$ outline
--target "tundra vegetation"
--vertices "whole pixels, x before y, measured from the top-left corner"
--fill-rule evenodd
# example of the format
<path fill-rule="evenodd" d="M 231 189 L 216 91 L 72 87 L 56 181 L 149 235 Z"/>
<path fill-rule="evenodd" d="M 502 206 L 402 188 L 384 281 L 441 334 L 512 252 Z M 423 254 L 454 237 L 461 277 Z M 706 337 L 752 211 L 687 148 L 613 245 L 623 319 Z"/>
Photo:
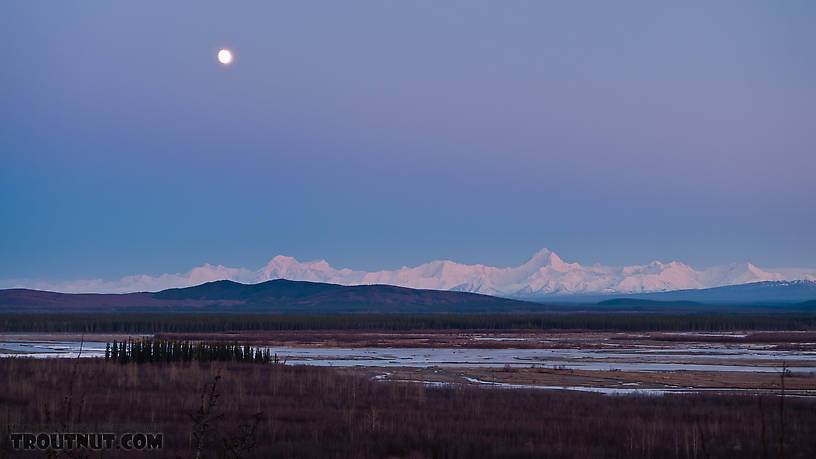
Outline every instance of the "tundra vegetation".
<path fill-rule="evenodd" d="M 21 428 L 42 431 L 139 431 L 164 433 L 164 448 L 156 457 L 555 457 L 700 457 L 816 457 L 816 400 L 768 395 L 695 394 L 656 396 L 613 396 L 557 390 L 499 390 L 460 385 L 431 387 L 416 383 L 382 382 L 328 368 L 264 363 L 253 359 L 197 360 L 142 359 L 142 364 L 101 359 L 50 359 L 0 358 L 0 413 L 8 432 Z M 152 453 L 111 451 L 89 452 L 90 457 L 143 457 Z M 217 355 L 235 354 L 241 346 L 210 349 Z M 13 458 L 13 452 L 0 448 L 3 456 Z"/>

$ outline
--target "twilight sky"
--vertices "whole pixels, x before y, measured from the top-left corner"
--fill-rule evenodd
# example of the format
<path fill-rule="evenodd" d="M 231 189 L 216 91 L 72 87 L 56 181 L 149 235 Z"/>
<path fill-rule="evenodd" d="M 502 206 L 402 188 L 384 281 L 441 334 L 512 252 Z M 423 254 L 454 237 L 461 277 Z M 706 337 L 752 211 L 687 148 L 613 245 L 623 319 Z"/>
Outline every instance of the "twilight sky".
<path fill-rule="evenodd" d="M 0 4 L 0 278 L 58 279 L 113 278 L 136 273 L 180 272 L 207 263 L 257 268 L 279 253 L 361 270 L 390 269 L 441 258 L 500 266 L 517 265 L 545 246 L 571 261 L 617 265 L 677 260 L 699 267 L 746 261 L 765 267 L 814 267 L 816 252 L 816 2 L 803 1 L 599 2 L 356 2 L 40 2 L 10 0 Z M 226 68 L 215 60 L 219 47 L 232 48 L 236 61 Z"/>

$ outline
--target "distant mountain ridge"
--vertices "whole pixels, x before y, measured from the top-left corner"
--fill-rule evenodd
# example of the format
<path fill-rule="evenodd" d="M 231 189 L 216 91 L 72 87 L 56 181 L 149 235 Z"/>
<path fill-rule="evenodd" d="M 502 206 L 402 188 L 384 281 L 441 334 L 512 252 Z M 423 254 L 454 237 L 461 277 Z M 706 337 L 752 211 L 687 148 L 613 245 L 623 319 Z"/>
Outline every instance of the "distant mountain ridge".
<path fill-rule="evenodd" d="M 146 292 L 123 294 L 70 294 L 24 289 L 0 290 L 0 312 L 26 313 L 37 312 L 251 312 L 276 313 L 351 313 L 372 312 L 381 313 L 500 312 L 528 311 L 539 309 L 540 305 L 521 301 L 463 292 L 423 290 L 384 285 L 345 286 L 331 284 L 279 279 L 255 284 L 244 284 L 226 280 L 210 282 L 191 287 L 169 289 L 154 293 Z"/>
<path fill-rule="evenodd" d="M 622 296 L 559 296 L 557 301 L 541 303 L 464 292 L 415 289 L 386 285 L 343 286 L 334 284 L 279 279 L 253 284 L 244 284 L 226 280 L 209 282 L 197 286 L 126 294 L 71 294 L 25 289 L 0 290 L 0 313 L 109 313 L 113 312 L 218 313 L 395 313 L 422 314 L 453 313 L 516 313 L 626 311 L 688 312 L 693 311 L 732 311 L 764 309 L 813 311 L 816 306 L 816 281 L 773 281 L 697 290 L 686 290 Z"/>
<path fill-rule="evenodd" d="M 798 280 L 794 281 L 768 281 L 693 290 L 680 290 L 631 295 L 617 299 L 650 300 L 669 302 L 694 302 L 711 304 L 716 303 L 789 303 L 812 302 L 816 299 L 816 282 L 805 280 Z"/>
<path fill-rule="evenodd" d="M 616 267 L 597 265 L 588 266 L 566 262 L 549 249 L 542 249 L 525 263 L 517 267 L 499 268 L 479 264 L 467 265 L 447 260 L 440 260 L 413 267 L 369 272 L 349 269 L 335 269 L 325 261 L 300 262 L 294 258 L 280 255 L 258 270 L 208 265 L 198 267 L 186 273 L 174 274 L 129 276 L 116 281 L 91 280 L 54 283 L 31 281 L 5 281 L 8 286 L 21 286 L 67 292 L 116 292 L 155 291 L 172 287 L 185 287 L 217 280 L 230 280 L 246 283 L 256 283 L 279 278 L 344 285 L 363 285 L 380 284 L 422 289 L 459 291 L 522 299 L 543 299 L 581 295 L 593 295 L 638 294 L 679 290 L 702 289 L 767 281 L 816 280 L 816 269 L 786 269 L 766 270 L 749 263 L 727 265 L 698 270 L 677 261 L 666 263 L 656 261 L 643 265 Z"/>
<path fill-rule="evenodd" d="M 543 249 L 523 265 L 511 268 L 498 268 L 481 265 L 465 265 L 446 260 L 432 262 L 413 268 L 406 267 L 392 271 L 364 272 L 331 268 L 325 261 L 302 263 L 290 257 L 276 257 L 260 271 L 263 276 L 316 280 L 347 285 L 377 283 L 419 288 L 462 291 L 515 298 L 530 299 L 581 294 L 629 294 L 706 288 L 766 281 L 783 281 L 790 277 L 816 281 L 816 272 L 773 272 L 763 270 L 749 263 L 728 265 L 698 271 L 680 262 L 663 263 L 656 261 L 643 265 L 612 267 L 598 265 L 588 266 L 563 261 L 558 255 L 547 249 Z"/>

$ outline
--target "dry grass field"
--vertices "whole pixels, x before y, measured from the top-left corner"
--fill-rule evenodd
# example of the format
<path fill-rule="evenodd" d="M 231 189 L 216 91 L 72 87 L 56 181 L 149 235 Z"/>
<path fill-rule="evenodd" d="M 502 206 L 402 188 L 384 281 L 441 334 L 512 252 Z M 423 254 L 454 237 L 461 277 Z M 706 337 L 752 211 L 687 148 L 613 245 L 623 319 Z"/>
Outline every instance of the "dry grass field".
<path fill-rule="evenodd" d="M 0 358 L 0 416 L 8 430 L 63 431 L 133 431 L 162 432 L 166 440 L 162 451 L 129 452 L 112 450 L 90 453 L 90 457 L 195 457 L 200 452 L 201 457 L 594 457 L 778 457 L 782 447 L 786 458 L 816 456 L 816 400 L 749 395 L 614 396 L 566 391 L 528 390 L 493 390 L 470 386 L 428 387 L 421 384 L 373 381 L 361 374 L 340 373 L 332 368 L 230 362 L 142 364 L 119 364 L 98 359 L 38 359 Z M 14 452 L 3 448 L 4 457 L 15 457 Z"/>

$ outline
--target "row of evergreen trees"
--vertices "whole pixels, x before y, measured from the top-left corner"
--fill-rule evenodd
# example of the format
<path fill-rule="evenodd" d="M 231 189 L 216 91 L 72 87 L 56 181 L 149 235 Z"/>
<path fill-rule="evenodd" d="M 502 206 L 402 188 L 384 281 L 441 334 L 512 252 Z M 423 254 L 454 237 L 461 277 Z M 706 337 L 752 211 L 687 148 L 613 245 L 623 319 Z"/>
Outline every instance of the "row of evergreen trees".
<path fill-rule="evenodd" d="M 123 342 L 114 341 L 106 344 L 105 360 L 122 363 L 173 362 L 187 362 L 195 360 L 200 362 L 217 361 L 228 361 L 262 363 L 278 362 L 277 355 L 272 356 L 270 350 L 234 343 L 177 341 L 142 339 Z"/>

